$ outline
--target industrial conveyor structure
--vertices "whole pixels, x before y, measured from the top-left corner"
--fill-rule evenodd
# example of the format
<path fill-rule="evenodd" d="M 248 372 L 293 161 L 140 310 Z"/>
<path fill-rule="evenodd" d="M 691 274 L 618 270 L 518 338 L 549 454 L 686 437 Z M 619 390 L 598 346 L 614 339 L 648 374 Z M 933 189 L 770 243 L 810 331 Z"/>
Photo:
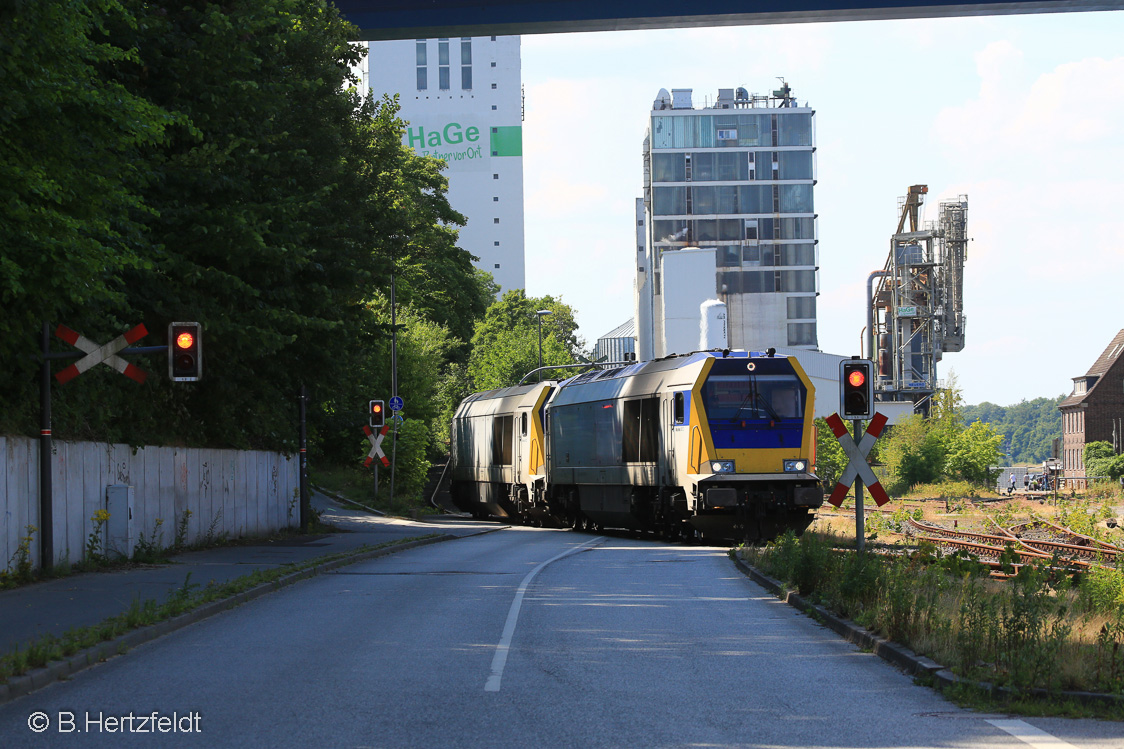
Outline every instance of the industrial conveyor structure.
<path fill-rule="evenodd" d="M 900 218 L 884 269 L 870 274 L 868 281 L 867 349 L 877 371 L 875 387 L 881 401 L 912 401 L 920 412 L 927 413 L 929 398 L 938 388 L 936 365 L 945 353 L 962 351 L 965 340 L 965 322 L 963 298 L 963 274 L 968 239 L 966 234 L 967 196 L 960 196 L 954 201 L 940 203 L 938 220 L 920 227 L 919 215 L 928 187 L 924 185 L 910 186 L 907 197 L 899 199 Z"/>

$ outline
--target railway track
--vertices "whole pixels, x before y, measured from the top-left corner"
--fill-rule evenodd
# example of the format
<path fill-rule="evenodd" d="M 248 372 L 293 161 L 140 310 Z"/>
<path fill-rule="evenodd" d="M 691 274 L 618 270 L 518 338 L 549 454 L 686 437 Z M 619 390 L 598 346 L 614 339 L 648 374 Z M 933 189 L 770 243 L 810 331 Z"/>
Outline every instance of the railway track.
<path fill-rule="evenodd" d="M 908 535 L 919 541 L 926 541 L 944 549 L 965 550 L 979 558 L 981 562 L 997 567 L 1003 555 L 1010 549 L 1023 563 L 1051 559 L 1051 554 L 1022 544 L 1018 539 L 1010 535 L 991 535 L 946 528 L 912 519 L 907 519 L 907 525 L 912 532 Z"/>
<path fill-rule="evenodd" d="M 1124 550 L 1111 544 L 1077 533 L 1047 521 L 1037 520 L 1006 528 L 997 525 L 995 534 L 977 533 L 948 528 L 911 519 L 907 521 L 913 538 L 928 541 L 941 548 L 964 549 L 984 560 L 996 560 L 1009 546 L 1018 557 L 1025 560 L 1058 558 L 1074 566 L 1084 568 L 1092 564 L 1115 566 L 1117 558 Z M 1043 527 L 1066 541 L 1057 541 L 1030 534 Z"/>
<path fill-rule="evenodd" d="M 1010 527 L 1007 531 L 1029 545 L 1053 543 L 1070 548 L 1085 550 L 1081 555 L 1096 558 L 1098 554 L 1107 559 L 1113 559 L 1124 550 L 1117 546 L 1073 531 L 1040 518 Z M 1043 540 L 1042 535 L 1050 536 Z"/>

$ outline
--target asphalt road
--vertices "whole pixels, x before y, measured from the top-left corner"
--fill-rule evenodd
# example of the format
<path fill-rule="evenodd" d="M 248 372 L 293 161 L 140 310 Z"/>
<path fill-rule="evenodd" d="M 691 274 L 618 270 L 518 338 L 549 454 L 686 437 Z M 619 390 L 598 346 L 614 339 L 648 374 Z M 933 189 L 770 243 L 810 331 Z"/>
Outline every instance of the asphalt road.
<path fill-rule="evenodd" d="M 457 747 L 743 746 L 752 747 L 935 747 L 1119 749 L 1124 746 L 1124 724 L 986 715 L 964 711 L 774 599 L 736 571 L 723 550 L 557 531 L 516 528 L 429 546 L 342 568 L 189 627 L 0 708 L 0 746 L 36 746 Z M 177 728 L 188 732 L 159 733 L 161 717 Z"/>

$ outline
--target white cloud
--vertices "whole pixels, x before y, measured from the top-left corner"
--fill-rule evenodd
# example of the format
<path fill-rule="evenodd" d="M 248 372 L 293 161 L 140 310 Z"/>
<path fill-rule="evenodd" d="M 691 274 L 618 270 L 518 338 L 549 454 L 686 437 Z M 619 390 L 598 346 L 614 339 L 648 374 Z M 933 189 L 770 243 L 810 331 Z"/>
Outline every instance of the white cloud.
<path fill-rule="evenodd" d="M 960 105 L 947 107 L 936 118 L 933 131 L 936 139 L 955 149 L 978 149 L 970 154 L 993 160 L 998 156 L 1051 158 L 1059 153 L 1087 148 L 1120 151 L 1120 124 L 1124 117 L 1124 56 L 1112 59 L 1093 58 L 1062 64 L 1027 85 L 1024 80 L 1023 53 L 1007 40 L 990 43 L 976 57 L 981 84 L 977 97 Z"/>

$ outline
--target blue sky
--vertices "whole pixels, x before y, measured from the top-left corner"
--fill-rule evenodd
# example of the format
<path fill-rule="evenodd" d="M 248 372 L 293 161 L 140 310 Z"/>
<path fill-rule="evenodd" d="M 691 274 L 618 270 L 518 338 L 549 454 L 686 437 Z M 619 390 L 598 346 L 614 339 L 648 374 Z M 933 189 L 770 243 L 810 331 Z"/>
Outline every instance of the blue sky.
<path fill-rule="evenodd" d="M 1124 12 L 1105 12 L 971 18 L 523 36 L 522 59 L 526 104 L 524 143 L 527 288 L 530 295 L 553 294 L 575 308 L 583 337 L 590 342 L 632 316 L 634 201 L 641 191 L 641 148 L 651 104 L 660 88 L 694 88 L 696 103 L 724 88 L 743 86 L 755 94 L 771 91 L 783 75 L 801 103 L 808 101 L 817 113 L 817 210 L 820 242 L 819 340 L 821 349 L 838 354 L 858 353 L 860 331 L 865 324 L 865 281 L 870 271 L 883 268 L 897 217 L 896 200 L 913 184 L 929 184 L 925 219 L 935 219 L 939 201 L 968 194 L 970 242 L 965 270 L 966 342 L 964 351 L 947 355 L 938 367 L 941 379 L 953 371 L 968 403 L 988 401 L 1004 405 L 1070 391 L 1072 377 L 1084 374 L 1124 322 Z"/>

